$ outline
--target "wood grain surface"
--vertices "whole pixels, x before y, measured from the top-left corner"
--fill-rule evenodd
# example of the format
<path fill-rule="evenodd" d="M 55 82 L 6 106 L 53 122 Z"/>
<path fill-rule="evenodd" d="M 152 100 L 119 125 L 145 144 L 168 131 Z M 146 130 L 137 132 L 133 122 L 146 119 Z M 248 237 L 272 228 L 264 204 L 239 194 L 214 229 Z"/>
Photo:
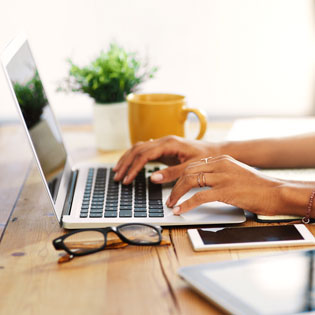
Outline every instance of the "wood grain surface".
<path fill-rule="evenodd" d="M 31 158 L 31 151 L 27 142 L 27 140 L 21 125 L 5 125 L 0 127 L 0 240 L 3 231 L 9 218 L 20 193 L 23 183 L 29 170 Z"/>
<path fill-rule="evenodd" d="M 172 244 L 168 246 L 148 247 L 128 246 L 122 249 L 107 250 L 91 255 L 74 259 L 66 264 L 57 264 L 60 253 L 53 249 L 52 240 L 65 232 L 58 224 L 53 212 L 36 168 L 33 164 L 15 206 L 13 201 L 22 185 L 27 169 L 26 159 L 20 157 L 21 163 L 16 169 L 8 165 L 7 175 L 21 173 L 8 188 L 3 181 L 0 187 L 1 193 L 6 190 L 12 201 L 5 204 L 7 210 L 3 220 L 12 212 L 0 245 L 0 314 L 12 315 L 17 314 L 118 314 L 222 314 L 222 311 L 192 291 L 177 275 L 177 268 L 193 264 L 231 260 L 266 254 L 271 252 L 289 250 L 287 247 L 269 249 L 225 250 L 206 252 L 194 252 L 188 240 L 186 228 L 178 228 L 164 229 L 163 234 Z M 93 136 L 90 127 L 80 126 L 64 127 L 66 143 L 76 162 L 83 160 L 93 160 L 107 162 L 115 162 L 122 152 L 101 152 L 95 149 Z M 3 129 L 0 127 L 0 143 L 1 149 L 3 144 Z M 243 225 L 247 226 L 258 225 L 250 219 Z M 1 163 L 8 163 L 7 158 L 1 157 Z M 309 229 L 314 233 L 314 226 Z"/>

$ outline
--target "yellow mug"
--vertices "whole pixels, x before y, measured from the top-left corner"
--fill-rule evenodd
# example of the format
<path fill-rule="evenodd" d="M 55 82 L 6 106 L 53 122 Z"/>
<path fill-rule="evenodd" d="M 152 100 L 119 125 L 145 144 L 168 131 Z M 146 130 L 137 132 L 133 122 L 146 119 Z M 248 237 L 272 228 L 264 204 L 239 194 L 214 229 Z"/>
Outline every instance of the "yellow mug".
<path fill-rule="evenodd" d="M 127 97 L 128 105 L 129 127 L 131 144 L 134 144 L 139 141 L 146 141 L 150 139 L 155 139 L 169 135 L 176 135 L 181 137 L 185 136 L 184 124 L 190 112 L 194 113 L 199 119 L 200 125 L 199 133 L 196 139 L 201 139 L 205 133 L 207 126 L 207 121 L 205 115 L 200 110 L 193 108 L 187 108 L 185 97 L 181 95 L 171 94 L 129 94 Z"/>

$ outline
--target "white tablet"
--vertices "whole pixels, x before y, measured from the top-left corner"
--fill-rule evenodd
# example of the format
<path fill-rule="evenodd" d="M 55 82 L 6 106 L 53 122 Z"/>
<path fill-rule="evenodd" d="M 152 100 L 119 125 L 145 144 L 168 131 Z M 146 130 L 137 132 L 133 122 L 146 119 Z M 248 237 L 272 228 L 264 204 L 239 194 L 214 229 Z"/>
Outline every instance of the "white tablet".
<path fill-rule="evenodd" d="M 183 279 L 198 292 L 216 305 L 233 314 L 251 315 L 260 314 L 299 314 L 307 312 L 315 311 L 314 284 L 315 251 L 310 250 L 304 251 L 292 251 L 276 255 L 262 256 L 245 260 L 231 261 L 192 266 L 181 268 L 178 272 Z"/>
<path fill-rule="evenodd" d="M 194 250 L 198 251 L 224 249 L 260 247 L 281 246 L 315 245 L 315 238 L 309 231 L 304 224 L 296 224 L 294 225 L 271 226 L 249 227 L 230 227 L 210 228 L 190 229 L 187 231 Z"/>

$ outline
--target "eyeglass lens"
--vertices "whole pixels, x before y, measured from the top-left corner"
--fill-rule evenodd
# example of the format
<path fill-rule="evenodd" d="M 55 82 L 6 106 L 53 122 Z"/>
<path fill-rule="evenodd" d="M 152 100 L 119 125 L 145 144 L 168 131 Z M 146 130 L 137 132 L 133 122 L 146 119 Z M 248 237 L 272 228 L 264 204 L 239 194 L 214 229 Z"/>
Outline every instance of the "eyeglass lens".
<path fill-rule="evenodd" d="M 87 253 L 98 249 L 102 247 L 103 246 L 105 241 L 104 236 L 101 232 L 95 231 L 81 231 L 79 232 L 71 235 L 64 240 L 64 244 L 71 252 L 76 253 Z"/>
<path fill-rule="evenodd" d="M 136 225 L 126 225 L 117 227 L 117 230 L 127 239 L 133 242 L 138 243 L 154 243 L 159 241 L 159 233 L 153 228 L 149 226 L 134 224 Z"/>

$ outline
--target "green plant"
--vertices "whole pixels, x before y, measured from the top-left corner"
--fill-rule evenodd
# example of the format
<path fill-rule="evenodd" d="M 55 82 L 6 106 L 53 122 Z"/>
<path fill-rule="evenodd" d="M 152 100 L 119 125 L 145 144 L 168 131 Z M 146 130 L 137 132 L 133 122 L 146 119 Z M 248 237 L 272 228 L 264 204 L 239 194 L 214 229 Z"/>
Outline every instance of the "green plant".
<path fill-rule="evenodd" d="M 13 83 L 13 87 L 19 104 L 28 128 L 32 127 L 38 123 L 42 114 L 44 106 L 48 103 L 38 72 L 36 71 L 34 75 L 27 83 L 23 84 L 16 82 Z"/>
<path fill-rule="evenodd" d="M 125 100 L 126 95 L 135 91 L 138 86 L 147 79 L 152 78 L 157 70 L 157 68 L 153 67 L 149 69 L 147 64 L 142 64 L 136 53 L 128 53 L 116 43 L 111 43 L 108 52 L 101 51 L 100 55 L 88 65 L 80 68 L 69 59 L 67 60 L 70 66 L 69 76 L 65 81 L 65 87 L 58 88 L 60 90 L 67 91 L 82 92 L 87 94 L 91 97 L 98 103 L 108 103 L 121 102 Z"/>

